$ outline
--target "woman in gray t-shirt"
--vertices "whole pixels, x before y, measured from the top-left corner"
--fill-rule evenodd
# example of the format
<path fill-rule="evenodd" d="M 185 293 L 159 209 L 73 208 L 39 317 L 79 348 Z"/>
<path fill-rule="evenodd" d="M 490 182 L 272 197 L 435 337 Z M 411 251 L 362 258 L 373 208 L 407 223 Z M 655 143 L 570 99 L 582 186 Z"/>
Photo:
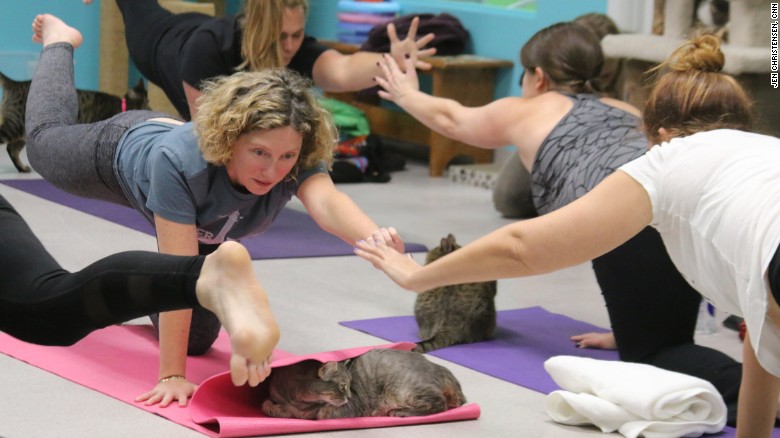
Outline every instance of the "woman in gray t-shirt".
<path fill-rule="evenodd" d="M 51 15 L 38 15 L 33 22 L 34 40 L 44 45 L 30 90 L 26 116 L 28 155 L 32 166 L 48 181 L 72 194 L 133 206 L 155 226 L 159 252 L 177 255 L 207 254 L 226 239 L 238 239 L 264 231 L 294 194 L 299 198 L 314 220 L 324 229 L 350 243 L 377 235 L 403 252 L 404 243 L 393 229 L 379 228 L 348 196 L 336 189 L 327 172 L 337 134 L 328 113 L 318 105 L 309 81 L 286 69 L 271 69 L 260 72 L 240 72 L 205 85 L 195 124 L 187 124 L 163 114 L 146 111 L 130 111 L 93 124 L 76 125 L 77 108 L 73 71 L 73 50 L 83 41 L 80 32 Z M 186 353 L 203 354 L 216 339 L 220 326 L 215 316 L 208 311 L 162 313 L 160 327 L 160 380 L 154 389 L 137 400 L 166 405 L 175 400 L 184 405 L 196 386 L 185 379 Z"/>

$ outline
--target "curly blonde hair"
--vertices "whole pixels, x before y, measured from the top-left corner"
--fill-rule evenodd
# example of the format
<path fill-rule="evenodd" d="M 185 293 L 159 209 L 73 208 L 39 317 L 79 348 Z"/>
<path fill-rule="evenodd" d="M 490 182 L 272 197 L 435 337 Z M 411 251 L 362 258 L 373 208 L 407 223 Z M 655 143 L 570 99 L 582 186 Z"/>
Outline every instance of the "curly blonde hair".
<path fill-rule="evenodd" d="M 256 71 L 266 68 L 275 68 L 284 66 L 280 44 L 280 39 L 284 9 L 303 8 L 304 17 L 307 16 L 309 7 L 308 0 L 245 0 L 243 13 L 238 24 L 242 30 L 241 53 L 243 61 L 236 69 L 240 71 L 245 69 Z"/>
<path fill-rule="evenodd" d="M 753 104 L 743 89 L 733 77 L 721 72 L 726 59 L 720 48 L 720 38 L 710 34 L 701 34 L 674 51 L 666 61 L 650 70 L 648 74 L 659 74 L 647 100 L 643 114 L 643 124 L 647 137 L 656 144 L 661 141 L 658 130 L 663 127 L 671 137 L 681 137 L 704 131 L 719 129 L 729 129 L 750 130 L 753 125 Z"/>
<path fill-rule="evenodd" d="M 303 137 L 301 153 L 289 176 L 294 179 L 302 169 L 309 169 L 324 161 L 328 168 L 333 160 L 333 150 L 338 140 L 338 134 L 330 114 L 320 106 L 309 80 L 288 69 L 281 68 L 252 72 L 238 72 L 229 76 L 217 78 L 204 84 L 202 96 L 197 101 L 199 110 L 194 121 L 201 153 L 207 162 L 217 165 L 225 165 L 232 157 L 234 144 L 242 134 L 256 130 L 268 130 L 290 126 Z"/>

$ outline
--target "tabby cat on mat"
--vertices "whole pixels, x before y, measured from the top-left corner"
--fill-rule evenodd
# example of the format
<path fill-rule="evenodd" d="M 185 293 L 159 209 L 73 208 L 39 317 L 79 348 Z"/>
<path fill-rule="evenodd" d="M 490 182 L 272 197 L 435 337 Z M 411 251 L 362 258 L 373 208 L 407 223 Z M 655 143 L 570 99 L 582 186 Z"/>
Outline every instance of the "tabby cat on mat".
<path fill-rule="evenodd" d="M 0 85 L 3 89 L 3 99 L 0 105 L 0 144 L 6 143 L 8 153 L 14 165 L 19 172 L 30 172 L 30 167 L 22 163 L 20 154 L 25 144 L 25 131 L 24 127 L 26 103 L 31 81 L 17 81 L 9 78 L 0 71 Z M 136 86 L 129 89 L 123 98 L 97 91 L 77 90 L 77 94 L 79 106 L 78 123 L 90 123 L 108 118 L 123 111 L 135 109 L 148 109 L 147 92 L 143 80 L 139 80 Z"/>
<path fill-rule="evenodd" d="M 419 330 L 420 341 L 414 351 L 426 352 L 458 344 L 477 342 L 490 338 L 496 330 L 496 310 L 494 300 L 497 289 L 497 281 L 467 283 L 436 288 L 417 294 L 414 311 Z M 430 250 L 426 258 L 426 265 L 460 248 L 453 235 L 449 234 L 446 238 L 442 238 L 439 246 Z"/>
<path fill-rule="evenodd" d="M 432 362 L 419 353 L 392 349 L 374 349 L 350 360 L 323 363 L 313 360 L 304 361 L 291 365 L 274 369 L 266 383 L 269 388 L 269 398 L 262 403 L 262 411 L 270 417 L 309 419 L 320 419 L 377 416 L 391 416 L 398 417 L 430 415 L 463 405 L 467 402 L 458 381 L 448 369 Z"/>

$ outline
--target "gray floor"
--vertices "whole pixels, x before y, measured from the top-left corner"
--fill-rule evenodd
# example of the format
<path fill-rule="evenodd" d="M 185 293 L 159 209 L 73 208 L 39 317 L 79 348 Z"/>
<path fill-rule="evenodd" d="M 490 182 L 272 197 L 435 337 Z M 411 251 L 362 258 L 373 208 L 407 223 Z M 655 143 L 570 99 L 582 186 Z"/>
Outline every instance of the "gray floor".
<path fill-rule="evenodd" d="M 342 327 L 339 321 L 411 314 L 415 295 L 401 289 L 357 256 L 343 257 L 255 261 L 257 275 L 269 294 L 273 310 L 282 328 L 281 349 L 301 354 L 385 343 L 380 339 Z M 197 437 L 201 434 L 1 354 L 0 358 L 0 438 L 48 437 Z M 435 246 L 441 237 L 451 232 L 462 242 L 468 242 L 485 233 L 510 222 L 495 213 L 488 190 L 450 183 L 446 178 L 429 178 L 424 166 L 412 162 L 405 171 L 394 173 L 392 183 L 340 185 L 378 224 L 397 227 L 405 240 Z M 448 367 L 458 377 L 469 400 L 480 405 L 483 416 L 475 421 L 409 427 L 327 433 L 334 437 L 507 437 L 511 436 L 552 437 L 603 436 L 595 429 L 557 425 L 543 412 L 544 395 L 496 379 L 449 362 L 432 358 Z M 46 246 L 66 269 L 76 270 L 101 257 L 124 250 L 157 248 L 151 237 L 0 185 L 0 192 L 19 210 Z M 498 309 L 512 309 L 538 305 L 602 327 L 608 327 L 606 312 L 589 265 L 581 265 L 555 273 L 528 278 L 499 281 Z M 741 346 L 734 332 L 721 328 L 717 334 L 700 337 L 700 342 L 721 349 L 739 358 Z M 20 177 L 4 152 L 0 150 L 0 179 Z"/>

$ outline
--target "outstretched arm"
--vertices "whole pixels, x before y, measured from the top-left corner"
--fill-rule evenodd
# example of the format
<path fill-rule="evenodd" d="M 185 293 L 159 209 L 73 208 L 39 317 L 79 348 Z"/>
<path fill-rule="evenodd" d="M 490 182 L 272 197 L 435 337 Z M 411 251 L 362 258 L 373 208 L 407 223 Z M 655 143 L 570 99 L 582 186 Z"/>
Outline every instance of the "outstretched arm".
<path fill-rule="evenodd" d="M 356 91 L 372 87 L 376 84 L 373 78 L 381 74 L 379 62 L 384 54 L 360 51 L 349 55 L 342 54 L 335 50 L 328 50 L 317 58 L 313 67 L 313 82 L 326 91 L 339 92 Z M 390 55 L 400 63 L 407 56 L 412 60 L 411 66 L 425 70 L 429 70 L 432 65 L 419 59 L 426 57 L 433 56 L 436 52 L 435 48 L 424 48 L 433 39 L 435 34 L 428 34 L 416 40 L 416 36 L 420 18 L 415 17 L 412 22 L 407 36 L 402 40 L 398 38 L 394 24 L 390 23 L 387 27 L 389 37 L 391 44 Z"/>
<path fill-rule="evenodd" d="M 382 244 L 358 243 L 356 253 L 383 271 L 403 288 L 419 292 L 440 286 L 541 274 L 585 262 L 608 252 L 639 232 L 650 222 L 652 215 L 650 200 L 644 188 L 624 172 L 618 171 L 608 177 L 589 193 L 564 207 L 543 216 L 510 224 L 491 233 L 434 262 L 421 267 L 407 257 Z"/>
<path fill-rule="evenodd" d="M 512 144 L 521 146 L 530 129 L 522 124 L 531 119 L 531 115 L 538 110 L 528 99 L 513 97 L 499 99 L 486 105 L 477 107 L 467 107 L 452 99 L 432 96 L 419 90 L 419 79 L 410 59 L 403 60 L 404 72 L 399 66 L 399 62 L 385 54 L 380 64 L 382 75 L 376 78 L 377 85 L 381 85 L 380 96 L 397 104 L 412 116 L 431 129 L 445 136 L 482 148 L 493 149 Z"/>
<path fill-rule="evenodd" d="M 358 240 L 371 239 L 382 242 L 400 253 L 404 252 L 404 242 L 393 227 L 381 228 L 357 206 L 351 198 L 337 189 L 330 178 L 324 174 L 318 174 L 310 177 L 302 183 L 298 190 L 297 195 L 313 218 L 323 229 L 337 236 L 349 244 L 354 246 Z"/>

